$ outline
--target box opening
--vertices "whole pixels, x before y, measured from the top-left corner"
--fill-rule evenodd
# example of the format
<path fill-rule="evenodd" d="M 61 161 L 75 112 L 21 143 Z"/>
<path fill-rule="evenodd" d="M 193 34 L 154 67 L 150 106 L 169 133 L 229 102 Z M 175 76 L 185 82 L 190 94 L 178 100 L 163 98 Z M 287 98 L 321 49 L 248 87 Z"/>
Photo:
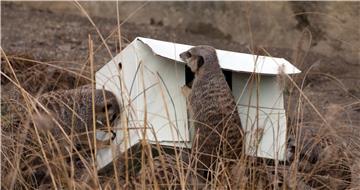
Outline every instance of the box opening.
<path fill-rule="evenodd" d="M 185 66 L 185 81 L 186 85 L 190 88 L 192 87 L 192 83 L 194 78 L 194 74 L 188 66 Z M 223 70 L 222 71 L 225 77 L 227 83 L 231 90 L 232 90 L 232 73 L 231 71 Z"/>

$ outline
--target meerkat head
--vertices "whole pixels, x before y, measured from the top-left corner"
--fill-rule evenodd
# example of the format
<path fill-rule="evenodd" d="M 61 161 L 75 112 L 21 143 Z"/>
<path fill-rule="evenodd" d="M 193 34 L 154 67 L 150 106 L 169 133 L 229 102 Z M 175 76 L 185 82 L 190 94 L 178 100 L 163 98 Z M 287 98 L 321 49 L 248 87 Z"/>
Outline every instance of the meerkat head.
<path fill-rule="evenodd" d="M 106 126 L 113 127 L 116 125 L 116 121 L 119 119 L 120 115 L 120 107 L 118 102 L 117 99 L 114 94 L 108 91 L 103 91 L 105 92 L 104 96 L 102 91 L 98 89 L 97 93 L 101 93 L 101 95 L 99 94 L 98 98 L 99 98 L 95 103 L 96 126 L 97 129 L 101 130 L 108 131 L 108 127 Z M 111 139 L 113 139 L 116 137 L 115 132 L 111 129 L 112 135 Z"/>
<path fill-rule="evenodd" d="M 197 73 L 201 68 L 206 67 L 210 67 L 212 66 L 219 67 L 217 58 L 216 51 L 213 47 L 209 46 L 201 45 L 200 46 L 196 46 L 180 54 L 180 58 L 184 61 L 186 62 L 187 66 L 189 66 L 192 71 L 192 72 Z"/>
<path fill-rule="evenodd" d="M 102 100 L 95 101 L 95 113 L 99 122 L 106 122 L 106 120 L 109 120 L 110 123 L 113 123 L 120 114 L 120 107 L 116 98 L 115 95 L 108 91 L 105 91 L 105 96 L 101 95 L 98 97 Z M 97 91 L 97 93 L 101 93 L 102 95 L 102 91 Z"/>
<path fill-rule="evenodd" d="M 92 97 L 93 89 L 89 86 L 84 86 L 76 89 L 67 90 L 45 94 L 40 97 L 39 102 L 44 105 L 44 107 L 47 111 L 39 108 L 40 113 L 35 123 L 46 132 L 46 131 L 56 133 L 60 130 L 58 126 L 53 124 L 52 120 L 58 122 L 68 135 L 72 132 L 79 136 L 87 137 L 87 131 L 92 132 L 95 123 L 96 132 L 100 131 L 99 133 L 103 134 L 109 139 L 113 139 L 116 137 L 113 129 L 117 124 L 120 119 L 121 108 L 116 97 L 112 92 L 105 90 L 100 90 L 98 89 L 94 90 L 94 97 Z M 93 118 L 93 113 L 95 114 L 95 118 Z"/>

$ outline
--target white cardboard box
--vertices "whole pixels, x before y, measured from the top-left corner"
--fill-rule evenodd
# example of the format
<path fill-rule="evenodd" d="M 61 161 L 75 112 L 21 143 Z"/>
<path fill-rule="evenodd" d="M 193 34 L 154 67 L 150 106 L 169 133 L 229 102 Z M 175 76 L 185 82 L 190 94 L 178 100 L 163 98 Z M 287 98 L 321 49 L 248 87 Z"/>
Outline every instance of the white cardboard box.
<path fill-rule="evenodd" d="M 138 37 L 96 73 L 96 88 L 110 90 L 118 97 L 118 101 L 122 103 L 128 111 L 124 114 L 129 118 L 128 125 L 119 123 L 114 145 L 123 152 L 140 141 L 144 137 L 150 143 L 158 143 L 165 145 L 191 148 L 191 131 L 188 127 L 186 103 L 185 98 L 181 92 L 181 88 L 188 80 L 189 72 L 178 55 L 194 46 Z M 277 81 L 277 75 L 280 69 L 287 74 L 295 74 L 301 72 L 285 59 L 220 50 L 216 50 L 221 68 L 227 71 L 226 76 L 238 105 L 239 112 L 243 128 L 246 133 L 246 153 L 250 155 L 281 160 L 285 160 L 286 130 L 286 113 L 285 115 L 283 93 Z M 110 148 L 98 151 L 97 159 L 99 169 L 112 161 L 112 152 Z M 143 132 L 146 123 L 146 133 Z"/>

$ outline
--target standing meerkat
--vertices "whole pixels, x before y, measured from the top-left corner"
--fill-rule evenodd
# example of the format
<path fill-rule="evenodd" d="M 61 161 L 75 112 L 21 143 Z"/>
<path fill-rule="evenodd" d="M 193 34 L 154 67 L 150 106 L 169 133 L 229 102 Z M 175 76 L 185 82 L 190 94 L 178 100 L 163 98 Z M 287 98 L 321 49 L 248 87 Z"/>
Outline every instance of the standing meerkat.
<path fill-rule="evenodd" d="M 235 101 L 233 96 L 220 67 L 215 49 L 209 46 L 197 46 L 180 54 L 180 58 L 185 61 L 187 65 L 195 75 L 191 90 L 185 85 L 182 90 L 184 94 L 187 98 L 190 115 L 197 138 L 193 143 L 193 148 L 199 152 L 199 160 L 206 168 L 210 168 L 217 155 L 227 158 L 239 158 L 242 150 L 243 132 L 240 119 Z"/>

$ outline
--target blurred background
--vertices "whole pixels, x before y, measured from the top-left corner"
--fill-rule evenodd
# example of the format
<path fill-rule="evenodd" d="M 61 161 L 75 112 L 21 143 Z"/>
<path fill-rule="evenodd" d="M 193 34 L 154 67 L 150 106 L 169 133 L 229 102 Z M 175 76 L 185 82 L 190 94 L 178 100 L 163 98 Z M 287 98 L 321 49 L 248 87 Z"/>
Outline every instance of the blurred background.
<path fill-rule="evenodd" d="M 144 27 L 150 25 L 168 27 L 176 29 L 168 32 L 175 36 L 177 32 L 184 32 L 206 36 L 210 38 L 225 39 L 243 45 L 248 45 L 252 44 L 273 47 L 294 49 L 298 47 L 300 39 L 304 41 L 305 49 L 309 42 L 312 51 L 333 56 L 337 55 L 342 56 L 348 61 L 358 61 L 360 44 L 359 40 L 360 20 L 359 13 L 360 9 L 359 2 L 118 2 L 79 2 L 91 17 L 100 17 L 115 20 L 117 17 L 117 5 L 120 20 L 139 25 Z M 29 3 L 15 3 L 16 6 L 24 5 L 41 10 L 59 13 L 65 15 L 74 15 L 85 16 L 72 2 L 31 2 Z"/>
<path fill-rule="evenodd" d="M 79 63 L 86 62 L 88 53 L 88 39 L 90 35 L 95 45 L 95 64 L 98 69 L 107 62 L 120 51 L 118 30 L 121 34 L 121 48 L 123 48 L 136 37 L 139 36 L 194 45 L 203 44 L 211 45 L 219 49 L 261 54 L 269 54 L 276 57 L 284 57 L 304 72 L 294 78 L 300 85 L 302 81 L 304 91 L 323 113 L 330 104 L 345 106 L 355 101 L 354 97 L 360 97 L 360 50 L 360 2 L 78 2 L 1 2 L 2 34 L 2 48 L 9 54 L 25 54 L 30 55 L 37 60 L 57 61 L 57 64 Z M 356 108 L 348 114 L 356 118 L 360 108 Z M 101 38 L 105 39 L 112 56 L 103 45 Z M 309 118 L 314 116 L 311 112 L 307 112 Z M 116 29 L 120 22 L 120 30 Z M 267 51 L 260 51 L 263 47 Z"/>

